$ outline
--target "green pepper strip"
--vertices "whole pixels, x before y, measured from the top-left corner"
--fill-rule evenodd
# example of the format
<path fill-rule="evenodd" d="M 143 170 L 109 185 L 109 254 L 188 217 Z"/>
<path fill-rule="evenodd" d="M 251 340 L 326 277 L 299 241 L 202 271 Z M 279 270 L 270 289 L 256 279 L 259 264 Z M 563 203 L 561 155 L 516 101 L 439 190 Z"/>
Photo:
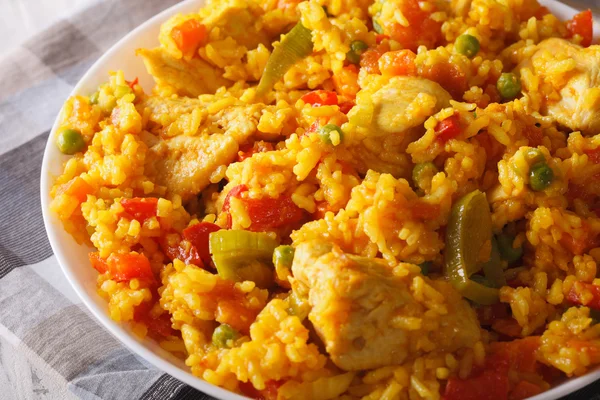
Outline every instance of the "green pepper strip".
<path fill-rule="evenodd" d="M 470 276 L 482 269 L 482 264 L 478 262 L 479 255 L 486 242 L 492 240 L 492 225 L 490 212 L 485 194 L 477 190 L 464 196 L 453 205 L 447 229 L 446 238 L 445 270 L 451 284 L 465 297 L 480 304 L 493 304 L 498 302 L 498 289 L 486 287 L 470 279 Z"/>
<path fill-rule="evenodd" d="M 490 260 L 482 265 L 482 269 L 487 280 L 491 283 L 494 288 L 500 288 L 506 285 L 506 280 L 502 266 L 502 259 L 500 253 L 499 247 L 496 238 L 492 236 L 491 242 L 492 244 L 491 255 Z"/>
<path fill-rule="evenodd" d="M 312 53 L 313 49 L 312 36 L 311 31 L 298 22 L 290 31 L 273 51 L 267 62 L 266 66 L 257 89 L 257 96 L 262 96 L 268 92 L 275 84 L 292 66 Z"/>
<path fill-rule="evenodd" d="M 219 276 L 223 278 L 235 281 L 252 280 L 259 286 L 263 286 L 268 285 L 270 279 L 264 279 L 269 273 L 266 269 L 272 269 L 272 257 L 274 249 L 279 245 L 279 242 L 266 233 L 258 232 L 252 232 L 240 230 L 221 230 L 216 232 L 212 232 L 209 237 L 209 248 Z"/>

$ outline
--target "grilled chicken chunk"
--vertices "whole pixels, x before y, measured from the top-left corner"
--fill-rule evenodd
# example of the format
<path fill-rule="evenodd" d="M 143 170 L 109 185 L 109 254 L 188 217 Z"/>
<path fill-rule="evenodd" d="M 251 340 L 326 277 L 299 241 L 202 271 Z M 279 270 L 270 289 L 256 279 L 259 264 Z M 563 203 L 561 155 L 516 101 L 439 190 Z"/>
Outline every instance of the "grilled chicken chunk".
<path fill-rule="evenodd" d="M 448 283 L 430 280 L 420 274 L 417 266 L 410 264 L 400 264 L 392 268 L 380 260 L 344 254 L 339 248 L 319 241 L 302 242 L 296 249 L 292 270 L 295 278 L 293 285 L 294 291 L 301 294 L 308 290 L 311 309 L 309 317 L 332 360 L 339 368 L 349 371 L 375 368 L 402 363 L 406 360 L 434 350 L 454 351 L 463 347 L 472 347 L 480 338 L 480 330 L 476 315 L 469 305 Z"/>
<path fill-rule="evenodd" d="M 538 45 L 538 49 L 531 58 L 520 65 L 520 69 L 529 68 L 535 76 L 539 77 L 544 83 L 548 83 L 557 90 L 559 97 L 545 96 L 542 100 L 541 114 L 550 116 L 560 124 L 574 131 L 580 131 L 585 134 L 592 135 L 600 133 L 600 46 L 591 46 L 587 48 L 583 48 L 564 39 L 552 38 L 543 41 Z M 567 71 L 563 72 L 564 67 Z"/>

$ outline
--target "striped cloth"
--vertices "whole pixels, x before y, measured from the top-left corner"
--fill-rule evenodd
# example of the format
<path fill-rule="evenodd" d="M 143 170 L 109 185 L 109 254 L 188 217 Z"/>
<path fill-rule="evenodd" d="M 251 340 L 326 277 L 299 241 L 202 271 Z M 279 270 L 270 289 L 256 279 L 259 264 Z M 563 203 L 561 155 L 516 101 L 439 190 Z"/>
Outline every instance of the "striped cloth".
<path fill-rule="evenodd" d="M 39 201 L 40 168 L 44 146 L 51 126 L 63 102 L 82 75 L 100 55 L 125 34 L 153 15 L 174 4 L 176 0 L 115 0 L 100 2 L 57 24 L 28 41 L 11 53 L 0 56 L 0 394 L 1 400 L 24 399 L 157 399 L 211 399 L 205 395 L 158 370 L 125 348 L 94 320 L 69 287 L 57 264 L 45 235 Z M 600 382 L 572 395 L 568 399 L 600 399 Z"/>

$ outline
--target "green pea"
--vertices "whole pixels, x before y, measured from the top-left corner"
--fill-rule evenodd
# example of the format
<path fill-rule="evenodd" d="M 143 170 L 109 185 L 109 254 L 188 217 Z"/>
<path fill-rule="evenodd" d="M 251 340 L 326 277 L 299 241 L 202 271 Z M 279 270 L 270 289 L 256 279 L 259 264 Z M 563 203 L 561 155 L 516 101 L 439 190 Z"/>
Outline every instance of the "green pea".
<path fill-rule="evenodd" d="M 432 263 L 431 261 L 426 261 L 426 262 L 419 264 L 419 266 L 421 269 L 421 271 L 422 275 L 427 276 L 429 273 L 433 264 Z"/>
<path fill-rule="evenodd" d="M 231 346 L 227 343 L 231 340 L 235 340 L 240 336 L 239 332 L 230 326 L 226 324 L 222 324 L 214 330 L 212 337 L 212 341 L 213 345 L 219 348 L 228 348 Z"/>
<path fill-rule="evenodd" d="M 523 254 L 523 250 L 522 246 L 515 248 L 513 247 L 514 237 L 504 233 L 500 233 L 496 238 L 501 257 L 505 260 L 510 264 L 517 261 L 521 258 Z"/>
<path fill-rule="evenodd" d="M 374 29 L 376 33 L 381 34 L 385 33 L 384 32 L 383 28 L 376 19 L 373 19 L 372 21 L 373 25 L 373 29 Z"/>
<path fill-rule="evenodd" d="M 519 79 L 516 74 L 512 73 L 502 73 L 497 82 L 497 88 L 499 92 L 501 97 L 505 100 L 511 100 L 517 97 L 521 90 L 521 85 Z"/>
<path fill-rule="evenodd" d="M 115 97 L 120 98 L 121 98 L 126 95 L 132 93 L 132 89 L 129 86 L 125 85 L 117 85 L 117 86 L 114 91 L 114 93 Z"/>
<path fill-rule="evenodd" d="M 339 144 L 343 139 L 343 132 L 340 127 L 334 124 L 327 124 L 321 128 L 320 133 L 319 131 L 319 136 L 322 142 L 326 144 L 333 144 L 332 135 L 337 133 L 339 136 Z"/>
<path fill-rule="evenodd" d="M 455 46 L 457 52 L 466 56 L 469 58 L 473 58 L 480 50 L 480 43 L 476 37 L 468 34 L 463 34 L 456 39 Z"/>
<path fill-rule="evenodd" d="M 529 177 L 529 184 L 532 190 L 537 191 L 541 191 L 545 189 L 550 186 L 554 178 L 554 174 L 552 169 L 548 165 L 546 162 L 541 162 L 536 164 L 535 164 L 530 168 Z"/>
<path fill-rule="evenodd" d="M 416 188 L 424 189 L 438 171 L 437 167 L 431 162 L 423 162 L 415 165 L 412 172 L 412 176 L 413 182 Z"/>
<path fill-rule="evenodd" d="M 63 128 L 58 132 L 57 139 L 57 145 L 59 149 L 63 154 L 72 155 L 83 150 L 86 144 L 81 133 L 74 129 L 67 128 Z"/>
<path fill-rule="evenodd" d="M 277 266 L 281 266 L 289 269 L 292 265 L 295 251 L 293 247 L 288 245 L 282 245 L 274 249 L 273 255 L 273 264 Z"/>
<path fill-rule="evenodd" d="M 350 51 L 346 54 L 346 58 L 350 63 L 355 64 L 360 64 L 360 57 L 364 51 L 368 49 L 368 45 L 364 42 L 360 40 L 356 40 L 350 43 Z"/>
<path fill-rule="evenodd" d="M 99 92 L 97 91 L 90 95 L 89 99 L 91 104 L 98 104 L 99 98 Z"/>

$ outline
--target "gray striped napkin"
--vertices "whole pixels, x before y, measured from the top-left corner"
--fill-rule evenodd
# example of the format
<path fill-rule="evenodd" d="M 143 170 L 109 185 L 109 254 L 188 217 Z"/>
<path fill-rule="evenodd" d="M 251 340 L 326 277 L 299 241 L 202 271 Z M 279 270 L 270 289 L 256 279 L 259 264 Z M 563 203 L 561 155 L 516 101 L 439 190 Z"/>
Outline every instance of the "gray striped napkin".
<path fill-rule="evenodd" d="M 63 102 L 82 75 L 100 55 L 125 34 L 150 17 L 178 1 L 174 0 L 115 0 L 100 2 L 56 24 L 8 54 L 0 55 L 0 399 L 71 399 L 78 398 L 94 400 L 123 399 L 166 400 L 212 399 L 158 370 L 125 348 L 96 322 L 69 289 L 52 253 L 43 226 L 39 200 L 40 169 L 43 150 L 51 126 Z M 567 398 L 572 399 L 600 399 L 600 382 Z"/>

